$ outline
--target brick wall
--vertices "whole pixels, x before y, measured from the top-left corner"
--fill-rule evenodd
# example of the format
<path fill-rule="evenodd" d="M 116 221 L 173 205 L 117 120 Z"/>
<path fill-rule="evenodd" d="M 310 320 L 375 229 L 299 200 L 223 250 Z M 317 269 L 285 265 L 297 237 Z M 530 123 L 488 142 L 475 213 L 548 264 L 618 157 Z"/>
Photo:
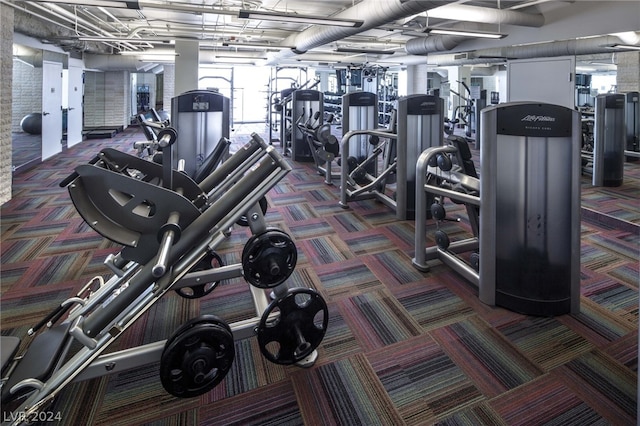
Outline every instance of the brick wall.
<path fill-rule="evenodd" d="M 13 46 L 13 23 L 14 15 L 13 8 L 0 3 L 0 111 L 3 111 L 0 115 L 0 205 L 11 199 L 12 175 L 12 136 L 11 134 L 12 88 Z"/>
<path fill-rule="evenodd" d="M 12 132 L 22 132 L 20 125 L 22 118 L 28 114 L 42 111 L 42 93 L 43 71 L 41 63 L 36 67 L 25 64 L 19 61 L 13 61 L 13 73 L 12 94 L 13 98 L 12 105 Z"/>
<path fill-rule="evenodd" d="M 163 89 L 163 109 L 170 114 L 171 112 L 171 100 L 174 96 L 175 78 L 175 65 L 165 64 L 164 67 L 164 76 L 163 80 L 164 84 Z"/>

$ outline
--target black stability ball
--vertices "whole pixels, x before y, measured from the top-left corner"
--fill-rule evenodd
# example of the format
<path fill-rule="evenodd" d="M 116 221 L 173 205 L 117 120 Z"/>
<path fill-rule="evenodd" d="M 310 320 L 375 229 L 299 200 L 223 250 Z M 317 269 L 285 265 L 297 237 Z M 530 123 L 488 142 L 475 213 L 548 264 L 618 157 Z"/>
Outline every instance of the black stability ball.
<path fill-rule="evenodd" d="M 23 131 L 32 134 L 41 134 L 42 130 L 42 117 L 41 113 L 30 113 L 22 118 L 20 125 Z"/>

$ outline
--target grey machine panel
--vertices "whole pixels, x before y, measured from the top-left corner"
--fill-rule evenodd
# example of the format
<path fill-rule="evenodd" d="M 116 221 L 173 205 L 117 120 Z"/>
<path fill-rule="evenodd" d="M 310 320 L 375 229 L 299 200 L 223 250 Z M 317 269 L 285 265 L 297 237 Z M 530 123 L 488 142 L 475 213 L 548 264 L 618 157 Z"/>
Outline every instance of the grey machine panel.
<path fill-rule="evenodd" d="M 411 219 L 415 218 L 416 166 L 417 160 L 421 153 L 428 148 L 442 145 L 444 132 L 444 100 L 438 96 L 417 94 L 398 98 L 397 131 L 397 157 L 407 161 L 398 161 L 397 178 L 398 186 L 397 197 L 398 211 L 406 211 L 405 219 Z M 406 190 L 400 190 L 403 182 L 406 182 Z"/>
<path fill-rule="evenodd" d="M 375 93 L 358 91 L 345 94 L 342 98 L 342 119 L 343 137 L 350 131 L 359 130 L 374 130 L 378 128 L 378 98 Z M 349 151 L 346 156 L 352 156 L 361 161 L 367 157 L 370 146 L 367 135 L 361 135 L 353 138 L 349 147 Z"/>
<path fill-rule="evenodd" d="M 198 169 L 212 152 L 221 138 L 229 138 L 230 128 L 229 99 L 218 92 L 207 90 L 193 90 L 172 98 L 172 124 L 178 133 L 177 141 L 174 145 L 174 169 L 180 159 L 185 161 L 184 171 L 190 176 L 194 176 Z"/>
<path fill-rule="evenodd" d="M 480 267 L 479 296 L 481 301 L 530 315 L 555 315 L 579 312 L 580 244 L 580 119 L 577 111 L 562 106 L 542 103 L 513 102 L 489 107 L 482 111 L 480 249 Z"/>

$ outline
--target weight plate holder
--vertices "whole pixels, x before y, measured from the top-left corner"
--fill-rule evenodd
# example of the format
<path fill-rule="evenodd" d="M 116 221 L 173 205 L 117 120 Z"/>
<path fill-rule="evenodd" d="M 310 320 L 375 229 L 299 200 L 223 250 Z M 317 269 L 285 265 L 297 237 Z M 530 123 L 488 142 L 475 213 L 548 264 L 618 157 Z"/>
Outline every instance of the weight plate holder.
<path fill-rule="evenodd" d="M 160 368 L 160 376 L 161 382 L 166 391 L 175 397 L 188 398 L 198 396 L 208 392 L 222 381 L 232 366 L 235 355 L 234 337 L 229 326 L 219 318 L 213 315 L 202 315 L 187 322 L 178 329 L 166 343 L 161 357 Z"/>
<path fill-rule="evenodd" d="M 268 202 L 266 198 L 262 197 L 258 202 L 262 213 L 263 215 L 267 213 L 268 207 Z M 236 222 L 236 224 L 240 226 L 247 227 L 249 226 L 249 221 L 246 215 L 242 215 Z"/>
<path fill-rule="evenodd" d="M 265 358 L 274 363 L 284 365 L 297 364 L 304 367 L 311 366 L 317 356 L 316 349 L 320 344 L 326 332 L 328 321 L 328 309 L 325 301 L 315 290 L 303 288 L 291 288 L 283 296 L 271 302 L 264 312 L 256 329 L 257 337 L 260 349 Z"/>
<path fill-rule="evenodd" d="M 215 281 L 189 287 L 180 287 L 175 290 L 181 297 L 189 299 L 195 299 L 203 297 L 211 293 L 218 285 L 221 281 Z M 212 250 L 211 250 L 189 271 L 192 272 L 206 271 L 224 266 L 224 262 L 219 254 Z"/>
<path fill-rule="evenodd" d="M 267 228 L 264 232 L 251 236 L 243 248 L 242 257 L 242 267 L 245 280 L 257 288 L 273 288 L 283 283 L 292 274 L 297 262 L 297 248 L 288 234 L 276 228 Z"/>

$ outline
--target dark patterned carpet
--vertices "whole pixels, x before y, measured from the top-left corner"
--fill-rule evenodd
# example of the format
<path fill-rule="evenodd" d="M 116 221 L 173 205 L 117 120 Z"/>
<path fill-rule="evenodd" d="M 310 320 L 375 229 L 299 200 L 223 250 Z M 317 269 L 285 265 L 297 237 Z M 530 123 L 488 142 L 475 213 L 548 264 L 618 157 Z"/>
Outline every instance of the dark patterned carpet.
<path fill-rule="evenodd" d="M 50 409 L 61 413 L 62 424 L 123 425 L 536 425 L 637 424 L 638 302 L 640 219 L 640 163 L 625 163 L 625 184 L 617 188 L 593 188 L 585 176 L 582 188 L 581 269 L 581 313 L 550 318 L 524 316 L 479 302 L 476 288 L 446 266 L 438 264 L 425 274 L 412 267 L 414 222 L 396 220 L 393 210 L 372 199 L 353 203 L 345 210 L 338 205 L 338 186 L 327 186 L 308 163 L 292 163 L 294 170 L 268 194 L 267 222 L 291 234 L 299 251 L 297 266 L 288 285 L 316 288 L 328 302 L 330 321 L 315 365 L 309 369 L 271 364 L 261 354 L 255 337 L 236 342 L 234 366 L 221 384 L 200 398 L 179 399 L 167 394 L 160 383 L 157 365 L 69 385 Z M 101 147 L 112 146 L 131 153 L 133 142 L 144 137 L 131 127 L 112 139 L 90 140 L 14 177 L 13 199 L 1 206 L 1 334 L 20 336 L 62 300 L 73 295 L 93 276 L 109 274 L 102 261 L 118 247 L 100 237 L 77 215 L 66 191 L 57 184 L 78 165 L 87 162 Z M 115 342 L 113 350 L 166 339 L 180 324 L 201 313 L 213 313 L 231 323 L 254 316 L 248 285 L 239 279 L 224 281 L 211 295 L 191 301 L 169 293 Z M 237 263 L 248 231 L 237 228 L 219 251 L 228 263 Z M 232 137 L 236 145 L 245 143 L 252 128 L 240 126 Z"/>

